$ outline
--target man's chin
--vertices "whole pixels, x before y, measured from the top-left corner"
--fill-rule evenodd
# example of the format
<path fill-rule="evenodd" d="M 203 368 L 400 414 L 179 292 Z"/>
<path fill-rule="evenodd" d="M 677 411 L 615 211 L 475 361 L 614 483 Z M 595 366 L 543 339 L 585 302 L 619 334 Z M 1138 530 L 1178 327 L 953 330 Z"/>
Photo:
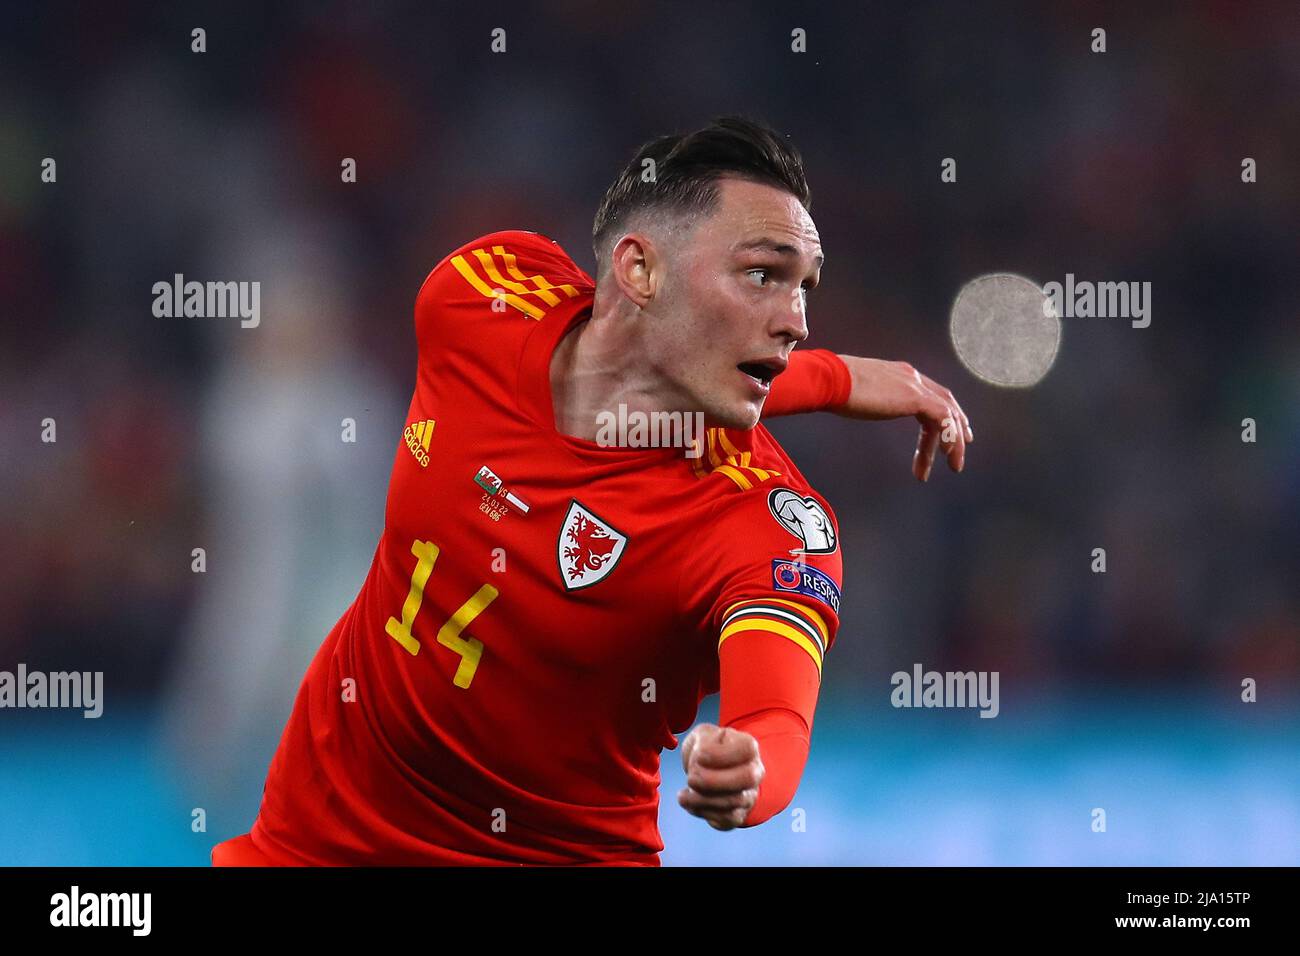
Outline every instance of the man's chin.
<path fill-rule="evenodd" d="M 761 416 L 762 402 L 745 401 L 737 403 L 729 407 L 717 408 L 705 413 L 705 427 L 721 427 L 738 430 L 750 430 L 758 424 Z"/>

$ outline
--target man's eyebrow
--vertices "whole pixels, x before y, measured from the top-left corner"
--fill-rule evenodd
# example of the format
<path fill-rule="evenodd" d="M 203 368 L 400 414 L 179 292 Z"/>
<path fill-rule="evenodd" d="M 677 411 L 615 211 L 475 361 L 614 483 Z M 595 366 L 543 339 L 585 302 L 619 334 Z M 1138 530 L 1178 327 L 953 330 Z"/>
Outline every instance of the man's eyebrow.
<path fill-rule="evenodd" d="M 769 237 L 759 237 L 740 242 L 734 247 L 734 251 L 740 252 L 755 249 L 765 249 L 781 255 L 798 255 L 799 251 L 793 245 L 775 240 Z M 813 258 L 819 267 L 826 261 L 824 255 L 818 255 Z"/>

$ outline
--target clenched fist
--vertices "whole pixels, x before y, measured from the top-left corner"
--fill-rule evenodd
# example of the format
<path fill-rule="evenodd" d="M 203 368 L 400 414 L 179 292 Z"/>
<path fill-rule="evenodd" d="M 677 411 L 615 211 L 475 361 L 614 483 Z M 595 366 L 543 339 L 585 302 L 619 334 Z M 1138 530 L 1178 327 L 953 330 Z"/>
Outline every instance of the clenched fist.
<path fill-rule="evenodd" d="M 683 767 L 687 776 L 687 787 L 678 792 L 679 804 L 690 813 L 705 819 L 715 829 L 728 830 L 741 826 L 755 803 L 764 771 L 757 740 L 754 736 L 739 730 L 704 723 L 696 726 L 687 737 L 682 748 Z"/>

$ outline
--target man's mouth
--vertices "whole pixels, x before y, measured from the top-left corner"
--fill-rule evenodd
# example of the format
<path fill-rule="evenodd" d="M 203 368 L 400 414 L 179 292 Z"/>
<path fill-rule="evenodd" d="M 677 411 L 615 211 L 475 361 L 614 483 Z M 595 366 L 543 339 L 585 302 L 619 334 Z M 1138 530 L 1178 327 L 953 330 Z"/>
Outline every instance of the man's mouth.
<path fill-rule="evenodd" d="M 738 370 L 752 379 L 762 387 L 767 388 L 775 377 L 783 371 L 787 363 L 779 359 L 766 359 L 741 363 L 737 365 Z"/>

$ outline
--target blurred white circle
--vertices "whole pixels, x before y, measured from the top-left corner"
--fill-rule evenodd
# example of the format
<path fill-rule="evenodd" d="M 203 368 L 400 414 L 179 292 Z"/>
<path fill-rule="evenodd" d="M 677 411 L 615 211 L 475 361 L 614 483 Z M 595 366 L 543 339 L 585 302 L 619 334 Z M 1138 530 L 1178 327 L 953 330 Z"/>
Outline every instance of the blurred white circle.
<path fill-rule="evenodd" d="M 1051 368 L 1058 350 L 1061 334 L 1061 321 L 1048 295 L 1034 282 L 1022 276 L 1011 274 L 989 274 L 972 279 L 962 287 L 953 303 L 950 315 L 950 336 L 958 358 L 972 374 L 985 381 L 999 386 L 1023 388 L 1036 385 Z"/>

